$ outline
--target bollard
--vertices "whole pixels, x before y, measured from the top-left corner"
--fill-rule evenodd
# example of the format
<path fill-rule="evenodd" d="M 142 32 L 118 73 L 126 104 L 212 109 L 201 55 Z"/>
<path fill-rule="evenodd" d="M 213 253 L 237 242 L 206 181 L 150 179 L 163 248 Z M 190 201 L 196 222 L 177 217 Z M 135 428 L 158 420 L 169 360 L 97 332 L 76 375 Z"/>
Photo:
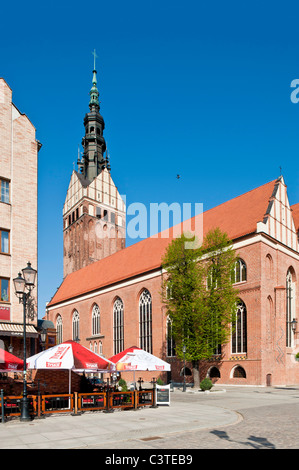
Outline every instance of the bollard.
<path fill-rule="evenodd" d="M 107 378 L 107 383 L 106 400 L 106 410 L 102 411 L 105 413 L 110 413 L 114 412 L 114 409 L 110 407 L 110 399 L 111 395 L 110 393 L 109 378 Z"/>
<path fill-rule="evenodd" d="M 75 416 L 78 412 L 78 393 L 76 392 L 74 392 L 74 410 Z"/>
<path fill-rule="evenodd" d="M 5 423 L 5 419 L 4 406 L 4 392 L 2 388 L 1 390 L 1 416 L 2 414 L 1 422 L 4 423 Z"/>
<path fill-rule="evenodd" d="M 158 408 L 157 404 L 156 403 L 156 392 L 157 394 L 156 389 L 157 391 L 156 386 L 156 380 L 154 377 L 152 381 L 153 385 L 153 405 L 151 405 L 151 408 Z"/>
<path fill-rule="evenodd" d="M 134 410 L 137 410 L 138 408 L 138 393 L 136 389 L 134 391 Z"/>
<path fill-rule="evenodd" d="M 79 412 L 78 411 L 78 392 L 74 392 L 74 405 L 73 412 L 70 414 L 73 416 L 79 416 L 83 413 Z"/>

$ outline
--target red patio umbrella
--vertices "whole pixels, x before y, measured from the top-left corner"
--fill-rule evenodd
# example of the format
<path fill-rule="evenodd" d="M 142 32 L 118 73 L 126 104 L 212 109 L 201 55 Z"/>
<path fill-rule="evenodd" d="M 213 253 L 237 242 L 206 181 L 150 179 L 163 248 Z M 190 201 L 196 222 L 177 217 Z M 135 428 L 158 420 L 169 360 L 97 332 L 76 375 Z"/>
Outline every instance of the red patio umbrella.
<path fill-rule="evenodd" d="M 5 350 L 0 348 L 0 372 L 4 372 L 17 371 L 23 370 L 23 360 L 22 360 Z"/>
<path fill-rule="evenodd" d="M 45 350 L 27 359 L 27 365 L 29 369 L 67 369 L 79 372 L 85 371 L 92 372 L 102 371 L 103 372 L 109 372 L 115 370 L 115 364 L 74 341 L 70 340 L 59 344 L 51 348 Z"/>
<path fill-rule="evenodd" d="M 42 369 L 69 370 L 69 394 L 71 387 L 71 369 L 75 372 L 112 372 L 115 368 L 115 364 L 74 341 L 69 340 L 45 350 L 27 359 L 27 365 L 28 369 Z"/>

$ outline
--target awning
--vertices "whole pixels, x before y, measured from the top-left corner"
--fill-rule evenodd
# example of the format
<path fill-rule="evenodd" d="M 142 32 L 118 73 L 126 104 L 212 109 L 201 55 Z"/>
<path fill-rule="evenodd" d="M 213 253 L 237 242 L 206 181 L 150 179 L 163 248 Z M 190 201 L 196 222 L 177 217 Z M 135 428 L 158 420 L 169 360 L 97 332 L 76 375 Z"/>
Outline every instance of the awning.
<path fill-rule="evenodd" d="M 17 336 L 22 337 L 23 335 L 23 324 L 17 323 L 0 323 L 0 336 Z M 28 324 L 26 324 L 26 336 L 29 337 L 38 337 L 38 333 L 34 325 Z"/>

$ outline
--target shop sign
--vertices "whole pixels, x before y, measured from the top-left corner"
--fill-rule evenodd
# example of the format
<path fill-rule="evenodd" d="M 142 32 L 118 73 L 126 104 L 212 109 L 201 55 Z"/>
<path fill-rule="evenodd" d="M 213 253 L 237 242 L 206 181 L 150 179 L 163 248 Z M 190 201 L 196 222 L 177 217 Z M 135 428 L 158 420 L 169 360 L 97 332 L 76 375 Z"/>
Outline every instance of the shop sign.
<path fill-rule="evenodd" d="M 159 405 L 170 405 L 170 384 L 168 385 L 162 386 L 156 385 L 156 404 Z"/>
<path fill-rule="evenodd" d="M 10 307 L 4 306 L 0 306 L 0 320 L 3 321 L 10 321 Z"/>

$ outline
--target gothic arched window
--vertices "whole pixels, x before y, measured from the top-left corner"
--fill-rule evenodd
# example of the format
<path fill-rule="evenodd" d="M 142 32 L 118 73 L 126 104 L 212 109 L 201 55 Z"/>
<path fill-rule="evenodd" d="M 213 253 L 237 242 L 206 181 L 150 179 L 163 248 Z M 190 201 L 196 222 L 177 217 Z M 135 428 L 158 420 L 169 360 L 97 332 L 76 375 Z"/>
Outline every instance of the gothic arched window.
<path fill-rule="evenodd" d="M 100 310 L 97 304 L 96 303 L 93 307 L 92 312 L 92 335 L 94 336 L 100 334 Z"/>
<path fill-rule="evenodd" d="M 171 357 L 175 356 L 175 344 L 172 333 L 172 320 L 171 320 L 168 315 L 167 319 L 166 330 L 167 339 L 167 356 Z"/>
<path fill-rule="evenodd" d="M 232 334 L 232 353 L 247 353 L 247 312 L 245 303 L 243 301 L 239 301 L 237 305 L 237 309 L 235 322 Z"/>
<path fill-rule="evenodd" d="M 119 298 L 117 298 L 114 303 L 113 308 L 113 339 L 114 355 L 124 350 L 124 312 L 123 301 Z"/>
<path fill-rule="evenodd" d="M 140 295 L 139 304 L 139 335 L 140 347 L 146 351 L 152 354 L 152 300 L 151 295 L 149 291 L 145 289 Z"/>
<path fill-rule="evenodd" d="M 57 344 L 59 344 L 63 342 L 62 329 L 62 319 L 61 315 L 58 315 L 57 318 L 56 323 L 57 339 L 56 337 Z"/>
<path fill-rule="evenodd" d="M 236 262 L 234 268 L 232 275 L 232 281 L 233 283 L 244 282 L 247 280 L 247 268 L 246 264 L 243 260 L 239 258 Z"/>
<path fill-rule="evenodd" d="M 296 316 L 295 311 L 295 283 L 294 281 L 295 277 L 294 273 L 291 268 L 287 271 L 286 282 L 286 347 L 292 347 L 294 342 L 294 334 L 292 331 L 292 319 Z"/>
<path fill-rule="evenodd" d="M 76 309 L 73 313 L 72 320 L 72 339 L 75 341 L 79 339 L 80 321 L 79 314 L 77 310 Z"/>

